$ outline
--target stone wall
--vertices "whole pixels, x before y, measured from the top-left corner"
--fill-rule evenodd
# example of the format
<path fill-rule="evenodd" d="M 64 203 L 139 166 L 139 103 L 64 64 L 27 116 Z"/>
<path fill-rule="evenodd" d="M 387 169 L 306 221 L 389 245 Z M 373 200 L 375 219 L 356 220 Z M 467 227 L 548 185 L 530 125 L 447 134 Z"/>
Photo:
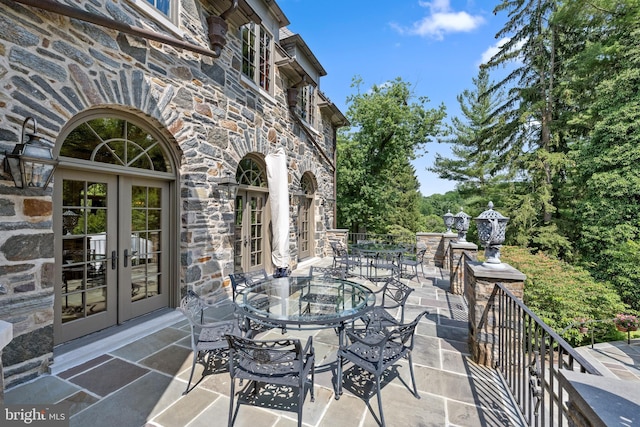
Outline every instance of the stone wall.
<path fill-rule="evenodd" d="M 209 57 L 17 3 L 2 1 L 0 5 L 0 80 L 3 89 L 0 93 L 0 152 L 11 151 L 20 140 L 20 127 L 25 117 L 35 117 L 39 125 L 38 133 L 54 142 L 74 118 L 99 108 L 135 115 L 159 131 L 170 144 L 178 163 L 179 242 L 175 242 L 180 259 L 175 301 L 181 289 L 191 286 L 204 291 L 220 288 L 232 268 L 233 202 L 220 200 L 216 179 L 221 171 L 235 171 L 240 160 L 250 152 L 264 156 L 279 146 L 284 147 L 289 159 L 289 182 L 293 189 L 305 172 L 311 172 L 319 184 L 316 195 L 318 201 L 333 197 L 334 178 L 332 165 L 327 164 L 305 132 L 291 118 L 286 101 L 287 79 L 276 70 L 273 94 L 266 96 L 241 76 L 241 46 L 237 25 L 230 25 L 226 45 L 219 58 Z M 6 175 L 0 183 L 0 280 L 8 292 L 0 297 L 0 318 L 14 324 L 15 339 L 3 352 L 2 359 L 9 385 L 27 380 L 47 370 L 53 354 L 54 247 L 52 193 L 55 183 L 43 194 L 33 190 L 16 189 Z M 180 26 L 189 41 L 207 48 L 206 15 L 220 11 L 204 10 L 215 3 L 183 0 Z M 153 23 L 130 2 L 95 1 L 74 3 L 72 5 L 140 28 Z M 334 217 L 317 202 L 315 206 L 316 228 L 316 255 L 326 254 L 325 232 Z M 329 149 L 335 147 L 335 131 L 328 120 L 320 120 L 316 144 Z M 291 209 L 291 235 L 296 236 L 297 212 Z M 159 25 L 153 30 L 172 35 Z M 298 249 L 293 238 L 293 257 Z"/>

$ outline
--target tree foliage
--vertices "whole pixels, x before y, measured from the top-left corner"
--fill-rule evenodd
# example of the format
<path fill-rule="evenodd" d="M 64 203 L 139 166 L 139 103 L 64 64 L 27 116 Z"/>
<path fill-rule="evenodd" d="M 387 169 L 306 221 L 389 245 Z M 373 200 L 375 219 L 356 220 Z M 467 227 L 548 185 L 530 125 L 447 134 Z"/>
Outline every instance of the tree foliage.
<path fill-rule="evenodd" d="M 351 86 L 358 91 L 347 99 L 348 107 L 346 115 L 353 128 L 341 131 L 338 138 L 337 173 L 338 224 L 355 232 L 385 233 L 389 225 L 396 225 L 417 232 L 421 224 L 419 209 L 420 194 L 418 181 L 411 161 L 423 151 L 426 143 L 439 132 L 445 113 L 444 105 L 434 109 L 427 108 L 428 99 L 424 97 L 415 98 L 408 83 L 399 78 L 381 85 L 374 85 L 367 91 L 361 92 L 362 80 L 355 77 Z"/>

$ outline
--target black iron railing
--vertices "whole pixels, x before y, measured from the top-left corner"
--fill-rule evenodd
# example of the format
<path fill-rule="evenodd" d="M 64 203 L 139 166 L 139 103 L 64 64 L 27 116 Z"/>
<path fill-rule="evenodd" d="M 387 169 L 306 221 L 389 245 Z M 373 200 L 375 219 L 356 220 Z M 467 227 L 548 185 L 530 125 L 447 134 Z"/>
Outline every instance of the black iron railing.
<path fill-rule="evenodd" d="M 531 426 L 568 426 L 567 407 L 568 393 L 559 383 L 559 369 L 572 370 L 595 375 L 602 375 L 562 338 L 540 319 L 520 300 L 501 284 L 497 284 L 494 288 L 475 334 L 493 332 L 494 356 L 496 368 L 509 388 L 527 424 Z"/>

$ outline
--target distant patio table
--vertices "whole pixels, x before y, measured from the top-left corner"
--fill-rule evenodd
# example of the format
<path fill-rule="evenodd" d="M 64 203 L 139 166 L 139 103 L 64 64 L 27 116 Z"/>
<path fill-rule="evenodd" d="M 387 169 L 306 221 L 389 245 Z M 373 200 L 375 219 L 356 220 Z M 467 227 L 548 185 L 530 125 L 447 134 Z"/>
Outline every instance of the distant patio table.
<path fill-rule="evenodd" d="M 350 245 L 352 252 L 362 258 L 366 259 L 366 271 L 365 276 L 370 280 L 374 281 L 378 279 L 377 270 L 380 268 L 387 269 L 393 272 L 393 270 L 400 267 L 399 261 L 402 254 L 407 251 L 406 247 L 398 244 L 384 243 L 369 242 Z M 371 273 L 372 268 L 376 270 L 375 278 Z"/>

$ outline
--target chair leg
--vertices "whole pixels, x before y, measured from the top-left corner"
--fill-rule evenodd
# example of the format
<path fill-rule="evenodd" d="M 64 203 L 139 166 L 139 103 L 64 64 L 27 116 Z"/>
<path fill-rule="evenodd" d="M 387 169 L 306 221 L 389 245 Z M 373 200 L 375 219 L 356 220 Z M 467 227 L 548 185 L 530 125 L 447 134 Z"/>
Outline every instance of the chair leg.
<path fill-rule="evenodd" d="M 183 395 L 186 395 L 189 391 L 190 386 L 194 372 L 197 359 L 199 353 L 198 351 L 194 351 L 193 361 L 192 363 L 192 367 L 191 371 L 186 390 L 183 393 Z"/>
<path fill-rule="evenodd" d="M 412 382 L 413 388 L 413 392 L 414 396 L 418 399 L 420 399 L 420 396 L 417 390 L 416 380 L 415 379 L 411 353 L 409 353 L 408 358 L 409 365 Z"/>
<path fill-rule="evenodd" d="M 235 390 L 235 379 L 231 377 L 230 397 L 229 395 L 230 401 L 229 415 L 228 422 L 228 427 L 232 427 L 233 423 L 234 402 Z"/>
<path fill-rule="evenodd" d="M 381 424 L 381 427 L 385 427 L 385 423 L 384 419 L 381 395 L 380 377 L 378 376 L 376 377 L 377 395 L 379 410 L 379 412 Z"/>

